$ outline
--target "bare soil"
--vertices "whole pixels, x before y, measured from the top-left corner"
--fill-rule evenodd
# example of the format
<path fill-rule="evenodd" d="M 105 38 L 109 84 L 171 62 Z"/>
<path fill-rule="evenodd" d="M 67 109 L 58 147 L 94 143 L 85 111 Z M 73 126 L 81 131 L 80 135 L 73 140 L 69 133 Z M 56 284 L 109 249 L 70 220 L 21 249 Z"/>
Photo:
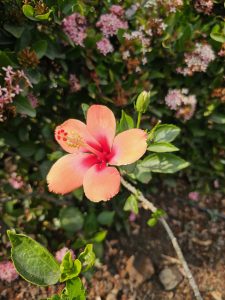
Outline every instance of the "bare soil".
<path fill-rule="evenodd" d="M 123 231 L 119 232 L 111 231 L 106 242 L 103 262 L 98 264 L 93 277 L 90 282 L 85 282 L 88 290 L 88 300 L 170 300 L 192 300 L 194 297 L 168 237 L 162 226 L 158 224 L 153 228 L 149 228 L 146 224 L 149 215 L 141 209 L 137 220 L 130 224 L 131 230 L 129 235 Z M 204 300 L 225 300 L 225 197 L 217 192 L 212 196 L 203 196 L 199 201 L 193 202 L 182 196 L 185 193 L 163 192 L 154 199 L 155 204 L 165 210 L 168 214 L 167 220 L 176 236 L 200 289 Z M 43 299 L 53 294 L 62 288 L 62 286 L 43 288 L 32 286 L 20 279 L 10 284 L 0 282 L 0 300 L 20 300 Z M 167 274 L 165 283 L 162 279 L 162 273 Z"/>

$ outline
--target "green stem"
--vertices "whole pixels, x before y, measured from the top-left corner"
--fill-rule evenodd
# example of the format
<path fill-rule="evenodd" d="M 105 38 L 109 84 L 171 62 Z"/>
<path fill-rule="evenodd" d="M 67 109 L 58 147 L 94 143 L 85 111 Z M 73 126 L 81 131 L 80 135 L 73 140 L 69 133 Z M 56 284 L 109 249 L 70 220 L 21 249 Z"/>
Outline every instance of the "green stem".
<path fill-rule="evenodd" d="M 142 115 L 142 112 L 138 112 L 138 115 L 136 128 L 139 128 L 140 126 L 141 119 Z"/>

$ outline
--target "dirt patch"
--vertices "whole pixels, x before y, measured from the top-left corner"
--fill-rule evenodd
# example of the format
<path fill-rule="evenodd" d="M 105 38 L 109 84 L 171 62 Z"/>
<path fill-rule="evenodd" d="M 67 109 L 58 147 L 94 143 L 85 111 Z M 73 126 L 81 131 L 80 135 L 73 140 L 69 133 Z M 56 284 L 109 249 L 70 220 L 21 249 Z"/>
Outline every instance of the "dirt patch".
<path fill-rule="evenodd" d="M 146 224 L 149 214 L 141 210 L 137 220 L 130 224 L 130 233 L 111 231 L 106 244 L 103 263 L 98 265 L 93 277 L 90 282 L 85 282 L 88 288 L 88 300 L 94 300 L 170 300 L 190 300 L 194 298 L 172 246 L 163 227 L 159 223 L 153 228 L 149 228 Z M 225 248 L 225 222 L 223 216 L 225 209 L 225 201 L 221 194 L 216 194 L 212 197 L 202 197 L 198 202 L 194 203 L 178 195 L 169 198 L 163 193 L 154 200 L 157 205 L 168 212 L 168 221 L 176 236 L 198 284 L 204 300 L 225 300 L 225 262 L 224 258 Z M 26 300 L 35 299 L 39 300 L 53 294 L 63 287 L 39 288 L 32 286 L 21 280 L 16 280 L 12 285 L 0 282 L 0 300 Z M 162 274 L 166 275 L 163 282 Z"/>

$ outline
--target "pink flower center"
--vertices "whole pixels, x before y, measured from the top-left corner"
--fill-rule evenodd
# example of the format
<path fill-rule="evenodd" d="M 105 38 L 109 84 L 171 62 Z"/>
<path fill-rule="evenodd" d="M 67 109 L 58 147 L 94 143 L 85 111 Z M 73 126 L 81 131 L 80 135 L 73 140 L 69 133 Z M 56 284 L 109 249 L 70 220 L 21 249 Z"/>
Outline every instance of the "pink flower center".
<path fill-rule="evenodd" d="M 99 170 L 100 170 L 107 166 L 110 161 L 113 157 L 115 153 L 112 150 L 109 145 L 107 139 L 103 136 L 98 139 L 98 144 L 93 143 L 84 141 L 84 138 L 75 131 L 68 131 L 68 132 L 64 129 L 59 128 L 55 133 L 56 140 L 65 142 L 69 147 L 72 147 L 78 150 L 82 147 L 84 152 L 92 154 L 90 160 L 91 158 L 92 163 L 97 165 Z"/>
<path fill-rule="evenodd" d="M 105 137 L 101 137 L 98 141 L 100 143 L 101 147 L 100 147 L 93 145 L 92 146 L 90 150 L 95 156 L 97 165 L 99 170 L 100 170 L 106 167 L 114 155 L 114 151 L 111 150 L 109 144 L 108 146 L 108 142 Z"/>

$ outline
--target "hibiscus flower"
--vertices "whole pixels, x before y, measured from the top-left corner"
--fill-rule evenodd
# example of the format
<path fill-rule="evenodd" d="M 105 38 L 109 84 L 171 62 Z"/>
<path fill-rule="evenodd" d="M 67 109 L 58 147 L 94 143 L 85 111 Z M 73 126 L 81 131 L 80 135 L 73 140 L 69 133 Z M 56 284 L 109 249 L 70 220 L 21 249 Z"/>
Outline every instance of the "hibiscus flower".
<path fill-rule="evenodd" d="M 55 129 L 55 137 L 57 141 L 64 150 L 69 153 L 58 160 L 52 167 L 47 175 L 47 179 L 49 190 L 57 194 L 66 194 L 82 186 L 83 185 L 85 195 L 90 200 L 96 202 L 103 201 L 107 201 L 118 193 L 120 188 L 120 173 L 114 166 L 118 166 L 131 164 L 138 160 L 146 152 L 147 146 L 147 136 L 146 132 L 140 129 L 130 129 L 116 135 L 116 121 L 113 112 L 105 106 L 101 105 L 93 105 L 88 109 L 87 116 L 87 124 L 75 119 L 69 119 Z"/>

